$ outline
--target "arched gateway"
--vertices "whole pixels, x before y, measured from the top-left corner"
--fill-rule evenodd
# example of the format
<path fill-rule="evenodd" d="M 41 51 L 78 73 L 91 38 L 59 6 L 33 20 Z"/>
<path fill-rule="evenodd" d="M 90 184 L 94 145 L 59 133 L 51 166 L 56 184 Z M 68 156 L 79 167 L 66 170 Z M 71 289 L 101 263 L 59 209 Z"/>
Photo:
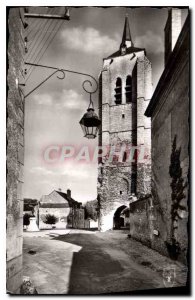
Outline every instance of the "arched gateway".
<path fill-rule="evenodd" d="M 127 149 L 120 158 L 116 153 L 117 149 L 115 148 L 115 155 L 111 160 L 106 157 L 99 161 L 98 174 L 98 191 L 100 206 L 99 228 L 102 232 L 113 228 L 113 220 L 116 210 L 123 205 L 129 207 L 130 197 L 132 193 L 137 195 L 150 193 L 150 150 L 151 146 L 150 137 L 151 126 L 149 118 L 145 117 L 144 113 L 151 97 L 152 91 L 152 71 L 151 64 L 146 55 L 145 49 L 135 47 L 132 41 L 128 19 L 126 16 L 122 41 L 119 50 L 108 57 L 104 59 L 103 69 L 100 75 L 99 82 L 100 91 L 99 96 L 100 117 L 102 122 L 99 134 L 99 146 L 121 147 L 124 145 Z M 133 146 L 144 148 L 144 154 L 149 156 L 147 161 L 141 162 L 138 155 L 136 162 L 132 162 L 129 158 L 128 150 Z"/>
<path fill-rule="evenodd" d="M 127 228 L 129 224 L 129 208 L 127 206 L 123 205 L 119 207 L 118 207 L 114 214 L 113 219 L 113 229 L 118 229 Z"/>

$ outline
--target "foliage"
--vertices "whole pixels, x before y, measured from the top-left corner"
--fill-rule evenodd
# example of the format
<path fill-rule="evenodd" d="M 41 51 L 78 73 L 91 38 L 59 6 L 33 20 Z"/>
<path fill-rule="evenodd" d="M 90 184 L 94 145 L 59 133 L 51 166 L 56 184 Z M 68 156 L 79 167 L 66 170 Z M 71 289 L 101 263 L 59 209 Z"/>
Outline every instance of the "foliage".
<path fill-rule="evenodd" d="M 166 242 L 168 251 L 172 257 L 173 258 L 177 258 L 178 255 L 180 251 L 180 246 L 178 242 L 175 237 L 175 231 L 177 228 L 178 217 L 179 219 L 180 217 L 178 213 L 179 210 L 183 210 L 186 208 L 182 205 L 181 204 L 181 200 L 185 197 L 184 190 L 186 186 L 186 184 L 184 184 L 184 180 L 182 177 L 182 169 L 180 165 L 180 158 L 181 148 L 177 149 L 176 144 L 176 136 L 175 136 L 172 147 L 171 159 L 170 162 L 169 173 L 172 179 L 171 186 L 172 192 L 171 197 L 172 201 L 171 212 L 171 243 Z"/>
<path fill-rule="evenodd" d="M 30 219 L 31 215 L 27 213 L 26 212 L 23 216 L 23 225 L 28 226 L 30 223 Z"/>
<path fill-rule="evenodd" d="M 94 201 L 88 201 L 85 206 L 85 219 L 88 219 L 89 218 L 95 221 L 97 221 L 98 215 L 98 201 L 96 200 L 92 200 Z"/>
<path fill-rule="evenodd" d="M 55 215 L 47 214 L 44 216 L 44 218 L 43 222 L 46 224 L 48 224 L 52 225 L 57 223 L 58 219 Z"/>

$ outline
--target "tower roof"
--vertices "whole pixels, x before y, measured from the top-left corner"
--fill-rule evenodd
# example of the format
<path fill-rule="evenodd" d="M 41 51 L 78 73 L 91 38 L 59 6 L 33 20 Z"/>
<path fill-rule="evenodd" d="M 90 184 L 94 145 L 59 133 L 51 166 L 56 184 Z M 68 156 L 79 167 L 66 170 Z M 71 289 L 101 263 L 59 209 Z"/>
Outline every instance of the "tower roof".
<path fill-rule="evenodd" d="M 125 22 L 124 26 L 123 35 L 122 39 L 121 46 L 126 45 L 126 41 L 130 41 L 132 46 L 133 46 L 133 44 L 131 36 L 130 28 L 129 23 L 128 16 L 125 17 Z"/>
<path fill-rule="evenodd" d="M 132 41 L 130 29 L 128 17 L 126 14 L 124 28 L 123 32 L 122 41 L 123 42 L 121 42 L 119 50 L 115 52 L 106 58 L 103 59 L 108 59 L 118 57 L 122 55 L 124 56 L 124 55 L 133 53 L 137 52 L 144 51 L 146 55 L 146 53 L 145 48 L 142 48 L 134 47 L 134 45 Z M 122 49 L 124 47 L 125 49 L 126 50 L 122 52 Z"/>
<path fill-rule="evenodd" d="M 137 52 L 144 51 L 146 55 L 146 51 L 145 48 L 130 47 L 128 48 L 127 49 L 125 54 L 129 54 Z M 121 56 L 121 51 L 119 50 L 117 51 L 111 55 L 104 59 L 116 58 L 115 57 Z"/>

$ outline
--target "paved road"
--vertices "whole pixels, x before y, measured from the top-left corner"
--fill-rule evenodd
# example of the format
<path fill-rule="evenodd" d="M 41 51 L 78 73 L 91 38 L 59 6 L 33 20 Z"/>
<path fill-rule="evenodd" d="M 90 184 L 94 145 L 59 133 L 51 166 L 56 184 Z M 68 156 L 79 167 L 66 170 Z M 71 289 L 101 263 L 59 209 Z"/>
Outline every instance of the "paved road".
<path fill-rule="evenodd" d="M 30 276 L 37 289 L 40 294 L 46 294 L 50 293 L 55 294 L 94 294 L 119 292 L 148 289 L 160 288 L 164 287 L 163 279 L 162 275 L 163 269 L 174 262 L 154 251 L 131 239 L 127 238 L 127 233 L 116 231 L 104 233 L 84 231 L 80 230 L 71 230 L 67 235 L 53 234 L 53 236 L 46 236 L 43 234 L 30 235 L 30 233 L 24 237 L 24 275 Z M 185 285 L 186 275 L 186 269 L 181 263 L 174 264 L 176 275 L 174 286 L 180 286 Z M 37 252 L 30 255 L 29 250 Z"/>

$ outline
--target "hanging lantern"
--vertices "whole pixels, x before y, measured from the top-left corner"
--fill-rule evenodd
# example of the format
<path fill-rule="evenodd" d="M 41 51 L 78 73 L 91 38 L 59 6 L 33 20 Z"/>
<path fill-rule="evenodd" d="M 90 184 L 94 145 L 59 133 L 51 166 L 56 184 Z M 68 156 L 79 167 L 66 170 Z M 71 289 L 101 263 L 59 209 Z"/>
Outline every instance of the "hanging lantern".
<path fill-rule="evenodd" d="M 82 129 L 85 137 L 89 139 L 94 139 L 97 135 L 98 130 L 101 123 L 101 122 L 94 110 L 94 108 L 90 108 L 90 106 L 87 110 L 87 111 L 83 116 L 79 123 L 80 123 Z"/>
<path fill-rule="evenodd" d="M 90 96 L 89 106 L 86 113 L 83 116 L 79 123 L 80 123 L 82 129 L 85 137 L 89 139 L 93 139 L 96 138 L 98 130 L 100 126 L 101 122 L 94 110 L 94 107 L 91 95 L 95 93 L 96 92 L 98 88 L 98 84 L 95 78 L 92 77 L 96 83 L 96 89 L 93 91 L 88 91 L 85 87 L 85 83 L 89 83 L 92 87 L 92 85 L 91 81 L 87 80 L 83 82 L 83 88 Z"/>

